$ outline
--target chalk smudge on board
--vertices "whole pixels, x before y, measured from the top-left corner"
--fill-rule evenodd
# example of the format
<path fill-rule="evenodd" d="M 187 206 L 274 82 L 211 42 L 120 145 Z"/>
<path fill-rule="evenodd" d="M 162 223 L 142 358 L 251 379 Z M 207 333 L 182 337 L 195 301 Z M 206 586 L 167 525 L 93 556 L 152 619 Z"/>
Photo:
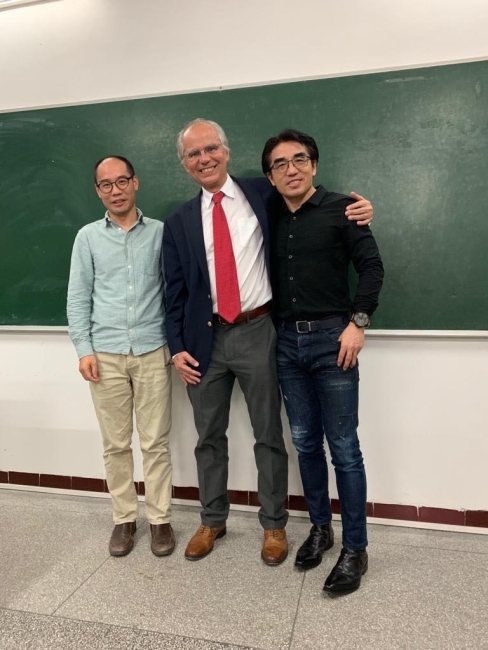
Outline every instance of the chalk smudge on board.
<path fill-rule="evenodd" d="M 417 76 L 415 77 L 400 78 L 396 78 L 388 79 L 384 80 L 384 83 L 398 83 L 407 82 L 418 81 L 422 81 L 426 80 L 426 78 L 422 76 Z"/>

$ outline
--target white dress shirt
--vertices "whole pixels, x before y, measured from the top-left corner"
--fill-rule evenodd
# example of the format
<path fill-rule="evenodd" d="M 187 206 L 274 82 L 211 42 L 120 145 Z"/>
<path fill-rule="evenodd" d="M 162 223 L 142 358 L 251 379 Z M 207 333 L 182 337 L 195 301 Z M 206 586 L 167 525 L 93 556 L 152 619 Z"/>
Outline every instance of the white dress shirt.
<path fill-rule="evenodd" d="M 227 180 L 221 190 L 225 195 L 222 200 L 222 206 L 227 219 L 236 263 L 241 302 L 241 311 L 246 312 L 258 307 L 271 300 L 271 287 L 266 268 L 263 235 L 259 222 L 244 194 L 237 184 L 227 175 Z M 209 274 L 214 313 L 218 313 L 216 289 L 212 214 L 214 205 L 212 200 L 213 194 L 202 188 L 202 197 L 201 206 L 205 247 Z"/>

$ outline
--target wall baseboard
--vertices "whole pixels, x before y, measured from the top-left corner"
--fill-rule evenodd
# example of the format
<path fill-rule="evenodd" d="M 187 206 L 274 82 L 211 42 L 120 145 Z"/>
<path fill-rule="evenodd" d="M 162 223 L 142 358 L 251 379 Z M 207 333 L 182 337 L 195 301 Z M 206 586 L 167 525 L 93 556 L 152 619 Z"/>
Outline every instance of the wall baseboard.
<path fill-rule="evenodd" d="M 484 528 L 488 528 L 488 511 L 476 510 L 459 510 L 413 505 L 367 502 L 367 514 L 368 518 L 415 522 L 422 524 L 435 524 Z M 100 478 L 74 477 L 46 474 L 40 474 L 11 471 L 0 471 L 0 484 L 57 489 L 63 491 L 67 490 L 108 493 L 106 481 Z M 259 506 L 256 491 L 228 490 L 230 504 L 244 506 Z M 188 501 L 199 501 L 198 487 L 186 486 L 173 486 L 172 498 Z M 287 501 L 287 509 L 305 513 L 307 509 L 304 497 L 300 495 L 289 495 Z M 332 511 L 335 515 L 340 514 L 340 502 L 336 499 L 331 499 Z M 144 482 L 135 482 L 136 492 L 141 496 L 145 495 Z"/>

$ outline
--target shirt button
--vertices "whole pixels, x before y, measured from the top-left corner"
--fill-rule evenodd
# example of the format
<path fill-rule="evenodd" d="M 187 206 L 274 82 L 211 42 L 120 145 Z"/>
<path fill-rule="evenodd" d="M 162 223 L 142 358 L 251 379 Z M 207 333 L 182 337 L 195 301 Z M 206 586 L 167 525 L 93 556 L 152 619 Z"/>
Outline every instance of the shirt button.
<path fill-rule="evenodd" d="M 130 329 L 129 328 L 129 332 L 132 332 L 134 330 Z"/>
<path fill-rule="evenodd" d="M 131 307 L 129 307 L 129 311 L 132 311 L 133 308 Z"/>
<path fill-rule="evenodd" d="M 297 300 L 296 298 L 293 298 L 292 301 L 293 302 L 295 303 Z"/>
<path fill-rule="evenodd" d="M 296 216 L 295 217 L 294 215 L 293 220 L 296 220 Z"/>
<path fill-rule="evenodd" d="M 295 277 L 291 276 L 289 278 L 292 282 L 294 278 Z"/>
<path fill-rule="evenodd" d="M 128 269 L 131 269 L 131 265 L 128 265 Z"/>
<path fill-rule="evenodd" d="M 294 256 L 290 255 L 289 254 L 288 259 L 292 259 L 293 257 Z"/>
<path fill-rule="evenodd" d="M 208 327 L 212 327 L 212 322 L 210 321 L 208 321 L 207 324 Z"/>
<path fill-rule="evenodd" d="M 291 234 L 290 233 L 289 238 L 293 238 L 293 235 Z"/>

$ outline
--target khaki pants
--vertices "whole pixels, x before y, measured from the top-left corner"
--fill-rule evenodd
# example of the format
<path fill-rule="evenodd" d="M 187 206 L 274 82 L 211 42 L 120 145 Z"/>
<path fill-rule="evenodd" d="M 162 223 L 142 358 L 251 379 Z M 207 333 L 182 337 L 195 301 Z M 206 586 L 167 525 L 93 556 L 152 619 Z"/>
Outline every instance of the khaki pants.
<path fill-rule="evenodd" d="M 107 485 L 112 498 L 114 523 L 118 524 L 135 521 L 138 514 L 138 500 L 133 477 L 134 464 L 131 445 L 133 430 L 133 410 L 136 415 L 136 422 L 142 452 L 145 487 L 146 516 L 151 524 L 169 523 L 170 519 L 172 484 L 172 470 L 169 446 L 169 434 L 171 426 L 171 388 L 170 355 L 167 345 L 156 350 L 139 356 L 104 353 L 96 353 L 100 382 L 96 383 L 90 382 L 92 396 L 102 436 Z"/>

